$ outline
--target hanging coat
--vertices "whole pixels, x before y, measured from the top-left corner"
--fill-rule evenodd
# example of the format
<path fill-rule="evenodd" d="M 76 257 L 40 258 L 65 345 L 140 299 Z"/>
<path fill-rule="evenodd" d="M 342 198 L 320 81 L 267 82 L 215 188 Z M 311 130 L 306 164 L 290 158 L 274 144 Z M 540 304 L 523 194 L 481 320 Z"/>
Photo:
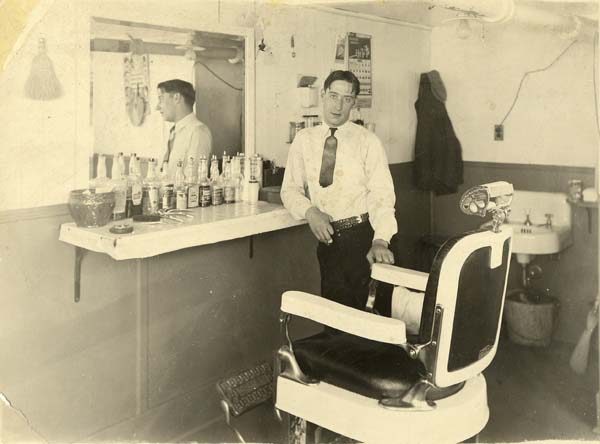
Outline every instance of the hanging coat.
<path fill-rule="evenodd" d="M 437 195 L 455 193 L 459 185 L 463 183 L 463 167 L 461 145 L 454 132 L 452 124 L 445 108 L 446 90 L 438 72 L 436 70 L 421 74 L 419 92 L 415 107 L 418 121 L 417 126 L 415 145 L 414 178 L 415 184 L 419 189 L 427 191 L 434 191 Z"/>

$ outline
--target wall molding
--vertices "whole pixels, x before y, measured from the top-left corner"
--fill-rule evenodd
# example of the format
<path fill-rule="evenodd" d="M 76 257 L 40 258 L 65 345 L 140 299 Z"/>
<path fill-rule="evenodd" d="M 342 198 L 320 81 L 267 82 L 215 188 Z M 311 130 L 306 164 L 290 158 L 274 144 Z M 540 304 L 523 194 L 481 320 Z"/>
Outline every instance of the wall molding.
<path fill-rule="evenodd" d="M 533 164 L 511 163 L 480 161 L 463 161 L 464 167 L 473 167 L 486 168 L 519 170 L 552 171 L 556 171 L 589 174 L 593 174 L 594 170 L 593 166 L 588 167 L 580 166 L 551 165 Z M 391 163 L 390 166 L 411 164 L 415 161 L 410 159 L 410 161 Z"/>
<path fill-rule="evenodd" d="M 578 173 L 583 174 L 594 174 L 594 167 L 569 166 L 555 165 L 526 164 L 514 163 L 502 163 L 478 161 L 464 161 L 464 166 L 469 167 L 490 168 L 503 170 L 511 170 L 546 171 L 550 172 L 554 171 Z"/>
<path fill-rule="evenodd" d="M 11 223 L 44 218 L 51 218 L 69 215 L 69 212 L 67 204 L 58 204 L 54 205 L 44 206 L 23 209 L 3 210 L 0 211 L 0 224 Z"/>

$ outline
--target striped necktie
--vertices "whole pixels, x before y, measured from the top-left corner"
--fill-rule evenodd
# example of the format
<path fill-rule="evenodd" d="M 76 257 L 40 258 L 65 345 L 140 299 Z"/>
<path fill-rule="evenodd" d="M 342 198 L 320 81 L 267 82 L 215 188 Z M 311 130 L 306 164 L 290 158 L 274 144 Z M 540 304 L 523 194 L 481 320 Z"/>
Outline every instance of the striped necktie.
<path fill-rule="evenodd" d="M 337 146 L 338 145 L 338 141 L 334 134 L 338 128 L 330 128 L 331 133 L 325 140 L 320 173 L 319 182 L 322 187 L 327 187 L 333 183 L 333 175 L 335 167 Z"/>
<path fill-rule="evenodd" d="M 170 155 L 174 144 L 175 136 L 175 125 L 173 125 L 170 130 L 168 142 L 167 146 L 167 150 L 163 159 L 163 162 L 169 162 Z"/>

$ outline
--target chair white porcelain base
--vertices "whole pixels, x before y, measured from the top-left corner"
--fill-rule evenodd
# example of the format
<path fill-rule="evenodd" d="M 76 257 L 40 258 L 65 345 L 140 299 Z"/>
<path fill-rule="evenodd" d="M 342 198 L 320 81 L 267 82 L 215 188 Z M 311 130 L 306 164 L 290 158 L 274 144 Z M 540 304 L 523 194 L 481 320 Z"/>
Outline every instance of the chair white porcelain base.
<path fill-rule="evenodd" d="M 453 396 L 435 401 L 437 406 L 433 411 L 424 412 L 387 409 L 378 404 L 378 400 L 366 397 L 323 382 L 313 385 L 301 385 L 282 376 L 277 379 L 277 394 L 276 407 L 283 411 L 361 442 L 389 444 L 398 443 L 430 443 L 435 444 L 456 443 L 478 434 L 484 427 L 489 417 L 485 379 L 482 374 L 467 381 L 462 389 Z M 330 407 L 344 405 L 343 412 Z M 397 441 L 390 440 L 395 433 Z"/>

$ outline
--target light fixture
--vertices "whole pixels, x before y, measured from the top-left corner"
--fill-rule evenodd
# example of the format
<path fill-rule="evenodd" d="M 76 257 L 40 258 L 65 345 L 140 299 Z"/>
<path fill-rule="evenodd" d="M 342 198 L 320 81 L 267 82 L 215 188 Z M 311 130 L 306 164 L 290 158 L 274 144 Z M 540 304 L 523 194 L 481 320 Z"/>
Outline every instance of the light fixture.
<path fill-rule="evenodd" d="M 194 43 L 195 36 L 195 32 L 190 32 L 188 36 L 187 40 L 185 44 L 180 46 L 176 46 L 175 49 L 184 51 L 184 55 L 188 60 L 195 61 L 196 59 L 196 51 L 204 51 L 206 48 L 198 46 Z"/>
<path fill-rule="evenodd" d="M 458 24 L 456 28 L 456 36 L 460 39 L 464 40 L 468 39 L 471 35 L 471 27 L 470 27 L 468 19 L 463 18 L 458 20 Z"/>

